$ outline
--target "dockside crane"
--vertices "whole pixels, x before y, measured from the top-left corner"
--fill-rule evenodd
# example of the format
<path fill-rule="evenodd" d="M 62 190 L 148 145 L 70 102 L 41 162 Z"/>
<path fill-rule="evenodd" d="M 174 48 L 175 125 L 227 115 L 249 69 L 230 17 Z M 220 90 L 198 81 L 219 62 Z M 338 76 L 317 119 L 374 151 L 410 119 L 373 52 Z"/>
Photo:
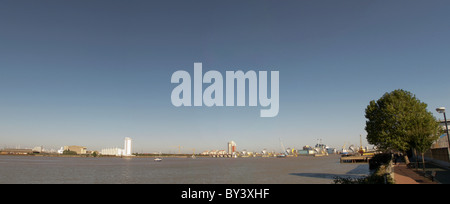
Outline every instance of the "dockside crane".
<path fill-rule="evenodd" d="M 183 146 L 179 145 L 177 146 L 171 146 L 177 148 L 178 148 L 178 154 L 181 154 L 181 148 L 185 148 Z"/>

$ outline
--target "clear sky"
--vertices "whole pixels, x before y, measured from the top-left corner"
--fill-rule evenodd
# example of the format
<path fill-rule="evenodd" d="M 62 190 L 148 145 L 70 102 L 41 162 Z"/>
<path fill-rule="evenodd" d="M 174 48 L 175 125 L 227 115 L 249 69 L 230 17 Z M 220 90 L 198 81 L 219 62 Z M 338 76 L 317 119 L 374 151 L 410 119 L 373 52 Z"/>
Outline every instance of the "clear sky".
<path fill-rule="evenodd" d="M 228 141 L 235 140 L 239 150 L 259 151 L 264 149 L 280 151 L 280 139 L 286 147 L 300 148 L 306 145 L 314 145 L 319 138 L 328 145 L 340 148 L 344 144 L 359 144 L 359 134 L 366 136 L 364 111 L 370 100 L 378 99 L 386 92 L 401 88 L 410 91 L 427 104 L 436 117 L 443 118 L 433 110 L 441 105 L 450 108 L 449 76 L 450 64 L 450 1 L 422 0 L 370 1 L 366 0 L 342 1 L 328 0 L 278 1 L 257 0 L 251 1 L 183 0 L 137 1 L 93 0 L 61 1 L 5 0 L 0 2 L 0 147 L 27 147 L 40 146 L 56 148 L 66 145 L 82 145 L 91 150 L 112 147 L 122 147 L 124 137 L 133 138 L 134 152 L 177 152 L 177 145 L 183 146 L 182 152 L 225 149 Z M 178 70 L 186 70 L 193 75 L 194 62 L 203 62 L 203 71 L 218 70 L 225 76 L 225 71 L 247 70 L 280 71 L 280 107 L 278 117 L 259 118 L 260 107 L 173 107 L 170 96 L 175 84 L 170 83 L 171 74 Z"/>

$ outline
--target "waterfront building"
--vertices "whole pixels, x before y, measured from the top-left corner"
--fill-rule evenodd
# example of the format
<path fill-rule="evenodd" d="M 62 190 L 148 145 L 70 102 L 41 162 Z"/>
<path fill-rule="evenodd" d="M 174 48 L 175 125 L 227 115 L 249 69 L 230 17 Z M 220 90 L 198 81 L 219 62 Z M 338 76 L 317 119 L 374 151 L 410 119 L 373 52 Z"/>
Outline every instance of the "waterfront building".
<path fill-rule="evenodd" d="M 0 151 L 0 154 L 31 154 L 33 153 L 32 149 L 13 149 L 7 148 Z"/>
<path fill-rule="evenodd" d="M 212 150 L 210 151 L 208 150 L 203 152 L 202 151 L 201 155 L 206 155 L 216 157 L 216 156 L 218 157 L 222 157 L 228 154 L 227 153 L 225 150 Z"/>
<path fill-rule="evenodd" d="M 123 149 L 115 147 L 116 148 L 105 148 L 100 151 L 100 154 L 104 155 L 115 156 L 133 156 L 132 153 L 132 139 L 128 137 L 125 137 L 124 142 L 124 147 Z"/>
<path fill-rule="evenodd" d="M 445 131 L 447 128 L 446 127 L 445 120 L 439 120 L 440 125 L 443 130 Z M 449 120 L 448 118 L 447 123 L 450 123 L 450 119 Z"/>
<path fill-rule="evenodd" d="M 446 128 L 445 121 L 441 120 L 438 122 L 440 123 L 440 127 L 444 130 L 444 134 L 441 135 L 432 145 L 431 149 L 446 148 L 450 147 L 449 146 L 448 137 L 446 133 Z M 447 120 L 447 123 L 450 123 L 450 120 Z"/>
<path fill-rule="evenodd" d="M 433 143 L 432 148 L 432 149 L 443 148 L 448 148 L 449 146 L 448 137 L 446 133 L 446 128 L 445 121 L 443 120 L 441 121 L 440 119 L 440 127 L 444 130 L 444 134 L 439 137 L 439 139 L 438 139 Z M 450 120 L 447 120 L 447 123 L 450 123 Z"/>
<path fill-rule="evenodd" d="M 119 148 L 106 148 L 101 150 L 100 154 L 104 155 L 115 156 L 122 156 L 124 154 L 124 150 Z"/>
<path fill-rule="evenodd" d="M 40 153 L 44 151 L 44 148 L 41 146 L 37 146 L 32 149 L 33 153 Z"/>
<path fill-rule="evenodd" d="M 78 146 L 72 145 L 74 146 L 64 146 L 64 151 L 67 151 L 65 150 L 76 152 L 78 154 L 86 154 L 87 147 L 86 149 L 86 147 Z"/>
<path fill-rule="evenodd" d="M 236 143 L 234 141 L 230 141 L 229 143 L 228 141 L 228 154 L 235 154 L 236 152 Z"/>
<path fill-rule="evenodd" d="M 123 155 L 126 156 L 131 156 L 132 154 L 132 142 L 131 138 L 127 137 L 125 137 L 124 146 L 124 151 Z"/>
<path fill-rule="evenodd" d="M 446 133 L 447 128 L 444 120 L 439 120 L 440 126 L 444 131 L 444 135 L 443 133 L 436 141 L 434 141 L 430 149 L 425 154 L 425 158 L 436 163 L 439 163 L 443 165 L 447 165 L 450 161 L 450 156 L 449 141 L 448 136 Z M 450 120 L 447 120 L 447 123 L 450 123 Z M 445 163 L 440 163 L 443 162 Z"/>

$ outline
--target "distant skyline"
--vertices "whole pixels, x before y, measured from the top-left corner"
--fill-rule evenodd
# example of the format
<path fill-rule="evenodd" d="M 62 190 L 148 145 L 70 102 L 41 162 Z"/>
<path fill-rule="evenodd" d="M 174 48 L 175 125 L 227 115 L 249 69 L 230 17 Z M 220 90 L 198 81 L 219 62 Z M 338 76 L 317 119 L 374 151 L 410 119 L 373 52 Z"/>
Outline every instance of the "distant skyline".
<path fill-rule="evenodd" d="M 444 118 L 434 110 L 443 106 L 450 109 L 450 93 L 446 87 L 449 82 L 450 56 L 450 2 L 443 0 L 418 1 L 414 0 L 382 1 L 357 0 L 281 1 L 260 0 L 238 1 L 194 0 L 190 1 L 90 0 L 64 1 L 45 0 L 39 1 L 1 1 L 0 7 L 0 147 L 24 147 L 43 146 L 47 148 L 58 148 L 67 145 L 85 146 L 90 150 L 123 146 L 124 137 L 133 138 L 133 152 L 178 152 L 177 146 L 183 146 L 182 152 L 187 153 L 218 149 L 226 150 L 228 141 L 236 141 L 238 151 L 280 150 L 280 137 L 285 147 L 301 148 L 306 145 L 315 145 L 318 139 L 332 147 L 339 148 L 343 145 L 359 144 L 359 135 L 366 136 L 364 110 L 371 100 L 378 100 L 384 93 L 399 89 L 410 91 L 418 97 L 438 119 Z M 260 107 L 174 107 L 171 102 L 171 93 L 176 84 L 171 84 L 171 75 L 178 70 L 187 70 L 192 76 L 195 62 L 203 62 L 203 71 L 216 70 L 222 73 L 229 70 L 279 71 L 279 113 L 274 118 L 259 118 Z"/>

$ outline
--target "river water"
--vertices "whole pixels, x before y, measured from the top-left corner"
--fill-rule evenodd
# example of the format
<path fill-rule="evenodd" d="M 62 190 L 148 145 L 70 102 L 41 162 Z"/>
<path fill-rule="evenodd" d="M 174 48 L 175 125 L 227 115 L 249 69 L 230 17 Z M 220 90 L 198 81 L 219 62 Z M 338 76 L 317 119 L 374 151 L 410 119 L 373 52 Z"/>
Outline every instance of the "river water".
<path fill-rule="evenodd" d="M 195 159 L 187 158 L 163 158 L 163 162 L 156 162 L 151 158 L 93 158 L 71 157 L 47 157 L 25 156 L 0 156 L 0 183 L 95 183 L 127 183 L 172 184 L 288 184 L 333 183 L 333 178 L 337 176 L 344 177 L 357 177 L 369 174 L 368 164 L 341 164 L 337 155 L 326 157 L 269 158 L 199 158 Z"/>

